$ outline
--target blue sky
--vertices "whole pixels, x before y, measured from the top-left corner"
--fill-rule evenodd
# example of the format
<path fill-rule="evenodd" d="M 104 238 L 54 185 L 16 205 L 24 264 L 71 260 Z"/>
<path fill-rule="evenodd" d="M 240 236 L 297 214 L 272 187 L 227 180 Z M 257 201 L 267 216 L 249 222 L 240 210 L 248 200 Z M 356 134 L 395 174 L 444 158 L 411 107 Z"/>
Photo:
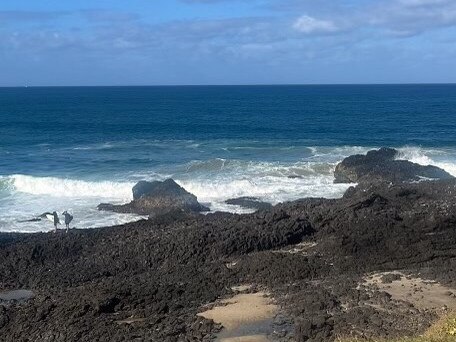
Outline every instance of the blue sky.
<path fill-rule="evenodd" d="M 456 0 L 108 0 L 0 0 L 0 86 L 45 85 L 159 85 L 182 84 L 239 84 L 390 83 L 437 83 L 456 82 Z"/>

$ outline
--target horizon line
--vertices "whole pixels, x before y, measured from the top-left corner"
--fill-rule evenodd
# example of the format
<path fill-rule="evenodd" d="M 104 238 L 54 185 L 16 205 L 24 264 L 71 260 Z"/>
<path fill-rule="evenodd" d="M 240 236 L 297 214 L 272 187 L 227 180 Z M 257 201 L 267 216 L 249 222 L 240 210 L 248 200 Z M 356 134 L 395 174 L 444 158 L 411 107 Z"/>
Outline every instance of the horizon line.
<path fill-rule="evenodd" d="M 0 86 L 0 88 L 74 88 L 81 87 L 79 88 L 87 87 L 85 88 L 94 87 L 92 88 L 101 87 L 154 87 L 241 87 L 270 86 L 382 86 L 405 85 L 456 85 L 456 82 L 426 82 L 418 83 L 414 82 L 406 83 L 408 82 L 400 83 L 390 83 L 384 82 L 386 83 L 262 83 L 240 84 L 168 84 L 158 85 L 148 84 L 140 85 L 142 84 L 106 85 L 101 84 L 97 85 L 22 85 Z"/>

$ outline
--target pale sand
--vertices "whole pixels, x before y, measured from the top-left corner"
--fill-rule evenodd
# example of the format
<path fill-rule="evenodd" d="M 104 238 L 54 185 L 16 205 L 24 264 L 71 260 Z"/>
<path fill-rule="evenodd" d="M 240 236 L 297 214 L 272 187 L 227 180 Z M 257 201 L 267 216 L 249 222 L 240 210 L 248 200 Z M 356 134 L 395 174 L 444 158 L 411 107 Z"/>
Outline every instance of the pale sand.
<path fill-rule="evenodd" d="M 280 253 L 297 254 L 301 254 L 306 256 L 311 254 L 312 251 L 318 244 L 314 242 L 301 242 L 301 243 L 294 245 L 290 247 L 285 247 L 285 248 L 274 251 L 274 253 Z"/>
<path fill-rule="evenodd" d="M 141 323 L 145 321 L 145 318 L 129 318 L 122 320 L 116 322 L 119 324 L 128 324 Z"/>
<path fill-rule="evenodd" d="M 222 324 L 227 330 L 235 329 L 241 325 L 265 320 L 273 318 L 278 309 L 275 304 L 270 303 L 270 299 L 266 298 L 267 294 L 263 292 L 257 292 L 259 293 L 245 294 L 239 294 L 229 299 L 223 300 L 220 304 L 224 306 L 218 306 L 205 312 L 197 314 L 207 319 L 212 319 L 214 322 Z"/>
<path fill-rule="evenodd" d="M 447 309 L 456 310 L 456 290 L 444 286 L 436 282 L 424 280 L 418 277 L 414 278 L 408 277 L 399 272 L 386 272 L 374 274 L 368 277 L 365 280 L 368 285 L 374 285 L 380 290 L 389 293 L 393 299 L 405 301 L 413 304 L 416 308 L 420 309 L 439 310 L 447 308 Z M 400 274 L 402 278 L 391 283 L 382 283 L 381 277 L 388 274 Z"/>
<path fill-rule="evenodd" d="M 241 285 L 237 286 L 233 286 L 231 289 L 232 291 L 237 292 L 245 292 L 252 289 L 252 285 Z"/>
<path fill-rule="evenodd" d="M 229 337 L 226 334 L 243 326 L 272 319 L 278 310 L 277 305 L 273 304 L 265 292 L 259 292 L 250 294 L 238 294 L 231 298 L 222 301 L 220 305 L 213 308 L 198 315 L 207 319 L 211 319 L 215 322 L 221 324 L 225 329 L 225 337 L 220 339 L 221 342 L 268 342 L 266 335 L 257 334 L 253 335 Z M 243 290 L 249 288 L 246 286 L 236 288 Z"/>

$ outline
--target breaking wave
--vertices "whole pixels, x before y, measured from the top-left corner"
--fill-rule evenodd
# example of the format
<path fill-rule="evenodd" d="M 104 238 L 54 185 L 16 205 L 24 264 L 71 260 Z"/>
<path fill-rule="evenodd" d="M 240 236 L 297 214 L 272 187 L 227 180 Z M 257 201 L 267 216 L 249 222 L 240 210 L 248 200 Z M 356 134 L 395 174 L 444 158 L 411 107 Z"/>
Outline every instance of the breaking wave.
<path fill-rule="evenodd" d="M 3 178 L 2 183 L 7 183 L 9 188 L 21 193 L 25 193 L 33 195 L 45 195 L 57 197 L 90 197 L 111 198 L 128 200 L 132 198 L 131 189 L 134 184 L 108 181 L 96 182 L 92 182 L 79 180 L 65 179 L 53 177 L 37 177 L 26 175 L 12 175 Z"/>
<path fill-rule="evenodd" d="M 443 169 L 452 175 L 456 177 L 456 151 L 453 149 L 425 149 L 418 147 L 403 147 L 398 149 L 399 153 L 398 159 L 404 159 L 422 165 L 433 165 L 439 167 Z"/>
<path fill-rule="evenodd" d="M 96 227 L 112 225 L 138 219 L 137 215 L 121 216 L 115 213 L 99 212 L 96 208 L 100 202 L 125 203 L 132 199 L 132 187 L 138 180 L 161 180 L 171 177 L 188 191 L 196 195 L 199 201 L 208 205 L 214 211 L 247 212 L 239 207 L 225 204 L 227 199 L 245 196 L 257 197 L 261 200 L 275 204 L 307 197 L 319 197 L 334 198 L 341 197 L 349 185 L 332 183 L 335 166 L 344 158 L 353 154 L 363 154 L 376 146 L 364 147 L 360 146 L 320 147 L 303 148 L 306 153 L 301 159 L 273 161 L 220 158 L 211 158 L 149 169 L 127 170 L 122 174 L 111 175 L 111 179 L 95 181 L 54 177 L 40 177 L 22 174 L 0 176 L 0 207 L 2 211 L 0 218 L 0 231 L 40 231 L 49 228 L 45 222 L 19 224 L 18 220 L 25 220 L 35 217 L 43 212 L 56 210 L 60 213 L 67 209 L 72 212 L 79 227 Z M 437 165 L 456 177 L 456 151 L 451 148 L 428 149 L 406 146 L 398 148 L 399 152 L 398 159 L 404 159 L 424 165 Z"/>

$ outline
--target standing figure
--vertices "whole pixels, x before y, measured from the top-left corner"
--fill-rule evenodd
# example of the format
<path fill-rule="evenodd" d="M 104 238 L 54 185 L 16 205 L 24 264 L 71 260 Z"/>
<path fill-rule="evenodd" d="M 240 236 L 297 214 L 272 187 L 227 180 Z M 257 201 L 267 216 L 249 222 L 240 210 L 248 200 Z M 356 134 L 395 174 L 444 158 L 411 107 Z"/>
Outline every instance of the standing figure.
<path fill-rule="evenodd" d="M 65 210 L 62 214 L 65 218 L 66 232 L 68 232 L 70 223 L 73 219 L 73 216 L 66 211 Z"/>
<path fill-rule="evenodd" d="M 55 210 L 52 214 L 50 213 L 46 213 L 42 215 L 45 215 L 47 219 L 54 223 L 55 230 L 53 231 L 56 232 L 57 232 L 57 225 L 61 223 L 60 222 L 58 215 L 56 211 Z"/>

